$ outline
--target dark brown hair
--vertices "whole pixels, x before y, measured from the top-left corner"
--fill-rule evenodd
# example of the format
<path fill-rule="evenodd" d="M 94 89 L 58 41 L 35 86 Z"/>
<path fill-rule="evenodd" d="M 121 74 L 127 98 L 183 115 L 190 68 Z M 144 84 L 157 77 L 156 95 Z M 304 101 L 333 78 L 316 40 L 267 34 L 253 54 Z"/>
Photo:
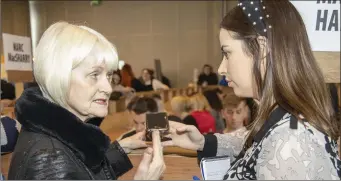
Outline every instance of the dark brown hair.
<path fill-rule="evenodd" d="M 216 90 L 208 90 L 203 92 L 205 93 L 203 93 L 212 109 L 213 109 L 219 112 L 223 107 L 222 103 L 218 96 L 218 90 L 221 92 L 219 89 L 215 89 Z"/>
<path fill-rule="evenodd" d="M 270 114 L 276 106 L 280 106 L 299 119 L 299 114 L 303 115 L 307 121 L 317 129 L 336 140 L 338 136 L 338 127 L 334 115 L 329 93 L 325 83 L 323 75 L 314 57 L 309 41 L 306 29 L 303 21 L 299 13 L 293 5 L 287 0 L 273 1 L 275 0 L 263 0 L 263 5 L 267 8 L 261 13 L 264 18 L 268 13 L 271 17 L 265 20 L 266 26 L 272 25 L 272 28 L 267 31 L 267 45 L 266 49 L 268 52 L 265 63 L 266 71 L 262 77 L 261 72 L 261 66 L 265 57 L 261 57 L 262 53 L 258 39 L 259 35 L 243 11 L 240 7 L 235 7 L 222 19 L 221 28 L 235 32 L 231 34 L 235 39 L 241 39 L 244 43 L 243 49 L 245 53 L 254 58 L 254 63 L 252 71 L 254 79 L 253 83 L 254 91 L 260 101 L 256 117 L 251 127 L 251 130 L 246 142 L 246 149 L 252 145 L 253 138 L 263 125 Z"/>
<path fill-rule="evenodd" d="M 147 97 L 135 97 L 128 103 L 127 108 L 127 110 L 132 111 L 139 115 L 145 113 L 149 111 L 150 112 L 157 112 L 158 110 L 157 104 L 155 100 L 153 98 Z"/>
<path fill-rule="evenodd" d="M 207 64 L 205 64 L 202 69 L 202 74 L 204 74 L 204 71 L 207 66 L 210 70 L 210 73 L 213 73 L 213 67 L 211 65 Z"/>

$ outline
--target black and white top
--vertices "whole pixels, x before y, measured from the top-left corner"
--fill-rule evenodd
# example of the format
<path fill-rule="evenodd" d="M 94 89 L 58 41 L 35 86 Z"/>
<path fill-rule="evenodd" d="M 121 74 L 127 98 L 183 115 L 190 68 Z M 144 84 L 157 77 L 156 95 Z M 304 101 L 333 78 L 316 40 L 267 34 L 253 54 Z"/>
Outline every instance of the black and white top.
<path fill-rule="evenodd" d="M 316 129 L 307 122 L 302 123 L 298 122 L 296 118 L 281 108 L 277 108 L 270 116 L 266 123 L 257 134 L 254 139 L 253 145 L 244 153 L 240 153 L 246 136 L 247 132 L 243 132 L 228 134 L 222 134 L 206 135 L 204 150 L 198 154 L 199 159 L 203 157 L 220 156 L 231 156 L 231 166 L 223 179 L 226 180 L 243 180 L 247 179 L 270 180 L 285 180 L 289 179 L 302 180 L 340 180 L 341 176 L 341 161 L 338 156 L 337 144 L 324 134 Z"/>

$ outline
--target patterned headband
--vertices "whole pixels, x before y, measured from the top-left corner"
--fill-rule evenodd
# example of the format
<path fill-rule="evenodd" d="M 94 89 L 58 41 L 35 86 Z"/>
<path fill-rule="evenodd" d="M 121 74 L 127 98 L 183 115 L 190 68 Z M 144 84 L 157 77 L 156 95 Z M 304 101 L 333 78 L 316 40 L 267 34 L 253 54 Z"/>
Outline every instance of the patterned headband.
<path fill-rule="evenodd" d="M 262 11 L 266 9 L 266 7 L 262 5 L 262 0 L 256 0 L 252 1 L 248 0 L 239 0 L 238 6 L 240 6 L 243 10 L 244 13 L 252 23 L 255 27 L 256 31 L 263 36 L 267 36 L 267 30 L 272 28 L 272 26 L 270 25 L 266 26 L 265 21 L 265 19 L 269 18 L 270 16 L 267 14 L 264 19 L 263 15 L 262 17 Z"/>

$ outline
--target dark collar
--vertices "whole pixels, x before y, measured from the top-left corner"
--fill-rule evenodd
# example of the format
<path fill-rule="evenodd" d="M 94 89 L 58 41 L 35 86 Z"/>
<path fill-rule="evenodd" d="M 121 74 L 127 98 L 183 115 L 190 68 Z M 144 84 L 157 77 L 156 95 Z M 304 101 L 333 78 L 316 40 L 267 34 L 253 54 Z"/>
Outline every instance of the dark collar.
<path fill-rule="evenodd" d="M 265 122 L 261 128 L 257 133 L 254 138 L 254 141 L 259 143 L 266 135 L 267 137 L 269 133 L 270 135 L 270 129 L 274 129 L 276 124 L 281 121 L 285 114 L 290 113 L 283 108 L 284 107 L 279 106 L 273 110 L 270 115 L 266 122 Z M 290 128 L 293 129 L 297 129 L 297 118 L 296 120 L 295 116 L 290 116 Z"/>
<path fill-rule="evenodd" d="M 54 137 L 72 149 L 72 150 L 91 170 L 96 170 L 100 167 L 101 163 L 105 157 L 105 153 L 109 146 L 111 140 L 98 128 L 99 127 L 89 123 L 100 123 L 104 118 L 93 118 L 86 121 L 87 123 L 83 122 L 73 114 L 67 110 L 49 101 L 43 97 L 39 87 L 27 88 L 16 102 L 15 109 L 16 117 L 23 127 L 29 130 L 42 133 Z"/>

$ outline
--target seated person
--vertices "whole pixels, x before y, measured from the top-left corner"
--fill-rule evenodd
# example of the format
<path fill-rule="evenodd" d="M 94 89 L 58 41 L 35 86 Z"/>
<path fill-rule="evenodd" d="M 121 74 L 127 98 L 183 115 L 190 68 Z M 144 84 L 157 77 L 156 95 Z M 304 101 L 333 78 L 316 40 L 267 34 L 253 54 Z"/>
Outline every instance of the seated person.
<path fill-rule="evenodd" d="M 136 134 L 137 132 L 141 132 L 145 131 L 145 129 L 146 113 L 151 112 L 158 112 L 158 109 L 157 104 L 154 99 L 147 97 L 134 97 L 127 106 L 127 110 L 128 110 L 134 123 L 134 128 L 130 131 L 122 135 L 118 140 L 121 140 Z"/>
<path fill-rule="evenodd" d="M 249 109 L 246 103 L 246 99 L 237 97 L 238 96 L 233 95 L 224 98 L 223 103 L 223 108 L 221 112 L 222 117 L 225 119 L 226 127 L 224 131 L 224 133 L 240 132 L 246 132 L 247 130 L 245 126 L 246 126 L 249 118 Z"/>
<path fill-rule="evenodd" d="M 203 68 L 202 73 L 199 75 L 197 84 L 200 86 L 205 87 L 211 85 L 217 85 L 218 83 L 218 78 L 217 74 L 213 71 L 213 67 L 210 65 L 207 64 L 203 66 Z"/>
<path fill-rule="evenodd" d="M 168 118 L 173 120 L 176 122 L 180 122 L 182 123 L 184 119 L 188 116 L 189 116 L 191 109 L 189 103 L 189 98 L 185 96 L 176 96 L 172 98 L 170 102 L 171 112 Z"/>
<path fill-rule="evenodd" d="M 122 78 L 120 72 L 118 71 L 114 71 L 113 74 L 112 79 L 112 83 L 113 91 L 115 92 L 119 92 L 123 95 L 127 95 L 131 94 L 136 91 L 133 88 L 129 87 L 124 87 L 121 83 Z"/>
<path fill-rule="evenodd" d="M 134 89 L 137 92 L 144 91 L 144 87 L 142 83 L 136 78 L 133 72 L 131 65 L 130 65 L 126 63 L 122 68 L 120 72 L 121 78 L 121 82 L 122 86 L 126 87 L 130 87 Z"/>
<path fill-rule="evenodd" d="M 164 84 L 160 81 L 154 78 L 154 71 L 146 68 L 142 70 L 142 74 L 140 80 L 144 88 L 143 87 L 143 91 L 147 91 L 162 90 L 169 90 L 169 88 L 168 86 Z"/>
<path fill-rule="evenodd" d="M 189 125 L 193 125 L 198 128 L 199 131 L 203 134 L 211 133 L 215 133 L 216 131 L 215 120 L 213 116 L 211 115 L 210 111 L 211 109 L 205 96 L 201 94 L 195 94 L 194 96 L 190 97 L 189 101 L 189 105 L 191 109 L 191 113 L 185 119 L 184 117 L 183 123 Z"/>

